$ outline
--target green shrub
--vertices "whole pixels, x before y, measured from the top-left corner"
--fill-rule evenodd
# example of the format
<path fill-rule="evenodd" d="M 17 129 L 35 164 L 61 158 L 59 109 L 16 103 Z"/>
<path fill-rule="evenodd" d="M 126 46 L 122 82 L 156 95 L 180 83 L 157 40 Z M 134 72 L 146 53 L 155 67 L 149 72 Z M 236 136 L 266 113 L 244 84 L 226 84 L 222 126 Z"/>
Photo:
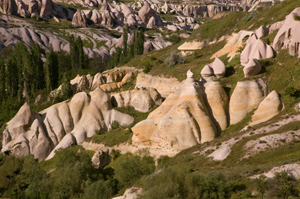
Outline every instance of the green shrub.
<path fill-rule="evenodd" d="M 168 39 L 170 42 L 175 43 L 179 43 L 181 41 L 181 37 L 177 35 L 173 34 L 174 35 L 171 35 Z"/>
<path fill-rule="evenodd" d="M 154 172 L 155 168 L 155 163 L 153 157 L 149 156 L 143 156 L 143 157 L 132 155 L 131 153 L 127 153 L 124 161 L 120 162 L 115 168 L 115 176 L 117 180 L 121 183 L 121 185 L 127 188 L 132 186 L 138 180 L 144 175 L 148 175 Z"/>
<path fill-rule="evenodd" d="M 111 130 L 114 130 L 120 128 L 120 125 L 118 121 L 114 120 L 111 125 Z"/>
<path fill-rule="evenodd" d="M 170 56 L 165 59 L 164 63 L 170 67 L 171 67 L 177 64 L 182 64 L 186 63 L 187 59 L 186 57 L 176 51 L 172 51 L 174 52 L 171 52 Z"/>
<path fill-rule="evenodd" d="M 292 86 L 290 86 L 284 89 L 284 94 L 292 97 L 296 97 L 298 90 Z"/>

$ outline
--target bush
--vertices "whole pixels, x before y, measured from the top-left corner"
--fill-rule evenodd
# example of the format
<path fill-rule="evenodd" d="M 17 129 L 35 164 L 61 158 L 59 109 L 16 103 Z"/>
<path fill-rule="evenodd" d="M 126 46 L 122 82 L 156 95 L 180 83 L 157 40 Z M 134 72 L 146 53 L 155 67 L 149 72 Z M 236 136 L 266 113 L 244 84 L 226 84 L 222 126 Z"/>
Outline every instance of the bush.
<path fill-rule="evenodd" d="M 172 51 L 174 52 L 171 52 L 170 56 L 165 59 L 164 63 L 170 67 L 171 67 L 177 64 L 182 64 L 186 63 L 187 59 L 186 57 L 176 51 Z"/>
<path fill-rule="evenodd" d="M 150 72 L 153 66 L 153 65 L 148 62 L 149 61 L 144 60 L 144 62 L 143 60 L 141 64 L 143 65 L 143 72 L 146 74 Z"/>
<path fill-rule="evenodd" d="M 118 121 L 114 120 L 111 125 L 111 130 L 117 129 L 120 128 L 120 125 Z"/>
<path fill-rule="evenodd" d="M 175 43 L 179 43 L 181 41 L 181 37 L 177 35 L 173 34 L 174 35 L 171 35 L 168 39 L 170 42 Z"/>
<path fill-rule="evenodd" d="M 292 97 L 296 97 L 297 95 L 298 90 L 292 86 L 290 86 L 284 89 L 284 94 Z"/>
<path fill-rule="evenodd" d="M 138 180 L 144 175 L 148 175 L 154 172 L 155 168 L 155 163 L 153 157 L 149 156 L 143 156 L 142 158 L 139 156 L 135 156 L 130 153 L 127 153 L 124 161 L 120 162 L 115 168 L 115 176 L 117 180 L 121 183 L 121 185 L 127 188 L 132 186 Z"/>

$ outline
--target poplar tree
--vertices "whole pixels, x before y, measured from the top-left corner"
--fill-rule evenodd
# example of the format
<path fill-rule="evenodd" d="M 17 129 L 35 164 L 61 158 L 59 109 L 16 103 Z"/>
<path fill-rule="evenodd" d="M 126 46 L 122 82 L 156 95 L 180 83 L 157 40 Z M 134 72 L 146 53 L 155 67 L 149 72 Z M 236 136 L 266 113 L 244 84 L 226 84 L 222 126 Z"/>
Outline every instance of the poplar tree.
<path fill-rule="evenodd" d="M 6 77 L 5 72 L 5 68 L 4 61 L 0 55 L 0 100 L 2 101 L 0 101 L 1 103 L 4 98 L 5 96 L 5 75 Z"/>
<path fill-rule="evenodd" d="M 79 37 L 77 38 L 75 43 L 77 48 L 78 54 L 77 53 L 78 59 L 78 68 L 79 70 L 85 68 L 84 65 L 85 65 L 84 60 L 83 41 L 82 43 L 81 37 Z"/>
<path fill-rule="evenodd" d="M 48 91 L 50 91 L 58 87 L 58 65 L 57 56 L 55 52 L 54 53 L 52 46 L 49 51 L 46 55 L 45 71 L 46 77 L 46 87 Z"/>
<path fill-rule="evenodd" d="M 125 24 L 123 28 L 123 52 L 125 58 L 126 56 L 128 51 L 127 47 L 128 37 L 128 24 Z"/>

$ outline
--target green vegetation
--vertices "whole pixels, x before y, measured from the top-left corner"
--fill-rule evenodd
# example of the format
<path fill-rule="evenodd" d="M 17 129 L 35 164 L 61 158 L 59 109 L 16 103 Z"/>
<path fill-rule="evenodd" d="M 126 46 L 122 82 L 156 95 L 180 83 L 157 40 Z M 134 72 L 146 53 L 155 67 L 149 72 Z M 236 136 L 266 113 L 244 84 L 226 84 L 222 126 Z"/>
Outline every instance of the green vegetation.
<path fill-rule="evenodd" d="M 129 142 L 130 142 L 133 134 L 131 130 L 131 126 L 132 127 L 139 122 L 146 119 L 149 113 L 153 111 L 156 107 L 152 108 L 149 112 L 145 113 L 140 112 L 135 110 L 134 108 L 130 106 L 125 106 L 127 107 L 116 107 L 115 109 L 121 112 L 125 113 L 134 117 L 134 122 L 129 126 L 120 126 L 117 122 L 113 122 L 112 128 L 109 132 L 101 133 L 101 131 L 97 132 L 97 134 L 85 140 L 86 142 L 101 143 L 111 147 L 122 143 Z"/>

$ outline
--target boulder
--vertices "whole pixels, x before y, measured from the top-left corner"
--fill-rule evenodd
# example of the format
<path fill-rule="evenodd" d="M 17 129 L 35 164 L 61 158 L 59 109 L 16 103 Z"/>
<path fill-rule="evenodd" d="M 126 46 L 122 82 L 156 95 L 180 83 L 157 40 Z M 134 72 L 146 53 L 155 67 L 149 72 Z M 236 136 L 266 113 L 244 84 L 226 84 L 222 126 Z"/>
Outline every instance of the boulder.
<path fill-rule="evenodd" d="M 213 140 L 217 134 L 217 131 L 204 102 L 203 97 L 203 91 L 199 85 L 194 79 L 191 70 L 187 74 L 187 78 L 183 84 L 178 89 L 171 93 L 161 105 L 161 106 L 150 113 L 146 120 L 140 122 L 132 128 L 133 134 L 132 142 L 134 143 L 160 147 L 167 149 L 181 150 L 198 144 Z"/>
<path fill-rule="evenodd" d="M 257 59 L 254 59 L 250 60 L 244 68 L 243 70 L 244 74 L 244 77 L 247 77 L 254 76 L 260 73 L 261 69 L 262 69 L 261 65 L 258 61 Z"/>
<path fill-rule="evenodd" d="M 77 10 L 73 17 L 72 21 L 72 25 L 76 27 L 87 27 L 87 20 L 85 15 L 84 12 L 79 9 L 77 9 Z"/>
<path fill-rule="evenodd" d="M 207 77 L 211 75 L 214 75 L 219 78 L 224 76 L 226 72 L 226 67 L 224 63 L 223 63 L 217 56 L 213 62 L 207 65 L 202 69 L 201 74 L 203 77 Z"/>
<path fill-rule="evenodd" d="M 299 35 L 300 31 L 300 22 L 299 20 L 295 20 L 295 17 L 300 17 L 300 7 L 295 9 L 288 15 L 287 15 L 285 20 L 282 26 L 275 37 L 273 42 L 273 46 L 276 51 L 278 51 L 281 49 L 289 49 L 289 54 L 293 56 L 297 54 L 299 58 L 300 56 L 299 49 L 300 39 Z"/>
<path fill-rule="evenodd" d="M 254 35 L 250 38 L 249 39 L 250 41 L 248 42 L 247 40 L 247 44 L 245 48 L 242 52 L 240 57 L 241 65 L 245 66 L 249 63 L 248 62 L 254 59 L 260 60 L 263 59 L 272 58 L 275 56 L 275 52 L 272 47 L 268 45 L 256 37 L 256 35 Z"/>
<path fill-rule="evenodd" d="M 234 90 L 230 99 L 229 105 L 230 123 L 231 125 L 237 123 L 243 119 L 247 114 L 249 112 L 258 107 L 261 101 L 263 100 L 264 94 L 259 83 L 256 81 L 239 81 L 236 86 Z"/>
<path fill-rule="evenodd" d="M 147 112 L 156 105 L 160 105 L 162 103 L 162 99 L 159 93 L 153 88 L 136 88 L 133 90 L 127 91 L 111 95 L 111 100 L 113 105 L 118 107 L 127 106 L 132 106 L 138 111 L 143 112 Z"/>
<path fill-rule="evenodd" d="M 249 126 L 251 126 L 267 121 L 273 117 L 279 114 L 283 107 L 281 99 L 279 95 L 276 91 L 272 91 L 272 92 L 268 94 L 268 95 L 259 105 L 257 109 L 254 113 L 249 124 Z"/>
<path fill-rule="evenodd" d="M 106 151 L 98 150 L 100 151 L 96 151 L 92 158 L 92 166 L 93 164 L 94 168 L 99 169 L 103 169 L 104 167 L 105 166 L 110 163 L 111 159 L 109 153 L 109 151 L 104 152 Z"/>

